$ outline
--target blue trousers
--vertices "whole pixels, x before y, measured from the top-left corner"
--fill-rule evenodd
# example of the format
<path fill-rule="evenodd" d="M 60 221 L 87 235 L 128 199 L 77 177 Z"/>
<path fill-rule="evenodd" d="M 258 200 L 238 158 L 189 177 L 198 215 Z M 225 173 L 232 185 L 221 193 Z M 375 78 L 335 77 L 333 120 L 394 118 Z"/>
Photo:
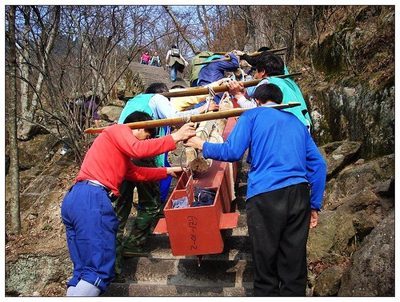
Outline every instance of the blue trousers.
<path fill-rule="evenodd" d="M 82 279 L 94 285 L 104 292 L 114 277 L 114 270 L 116 251 L 116 235 L 118 227 L 118 220 L 113 209 L 111 201 L 106 192 L 102 187 L 92 185 L 82 182 L 77 182 L 70 190 L 64 198 L 61 209 L 61 214 L 63 222 L 66 228 L 66 234 L 68 247 L 71 259 L 73 263 L 73 276 L 68 282 L 67 286 L 76 286 L 78 282 Z"/>
<path fill-rule="evenodd" d="M 174 65 L 170 67 L 170 80 L 173 82 L 175 82 L 177 78 L 177 67 L 175 63 Z"/>

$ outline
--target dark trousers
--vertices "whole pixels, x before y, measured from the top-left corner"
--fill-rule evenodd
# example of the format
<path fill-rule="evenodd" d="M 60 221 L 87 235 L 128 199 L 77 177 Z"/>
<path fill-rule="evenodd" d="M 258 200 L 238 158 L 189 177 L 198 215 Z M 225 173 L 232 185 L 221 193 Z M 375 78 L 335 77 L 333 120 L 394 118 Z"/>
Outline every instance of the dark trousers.
<path fill-rule="evenodd" d="M 252 251 L 254 270 L 254 296 L 305 296 L 305 292 L 307 281 L 306 245 L 308 236 L 310 217 L 310 197 L 308 184 L 302 183 L 257 195 L 247 200 L 246 204 L 247 218 L 250 239 L 252 244 Z"/>

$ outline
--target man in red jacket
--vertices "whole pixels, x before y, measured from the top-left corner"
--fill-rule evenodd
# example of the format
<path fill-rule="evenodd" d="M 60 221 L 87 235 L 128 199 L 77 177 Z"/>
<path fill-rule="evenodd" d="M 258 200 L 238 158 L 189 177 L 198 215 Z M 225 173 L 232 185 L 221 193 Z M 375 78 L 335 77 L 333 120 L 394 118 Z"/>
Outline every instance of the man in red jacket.
<path fill-rule="evenodd" d="M 112 202 L 120 195 L 118 189 L 124 179 L 135 181 L 156 181 L 181 171 L 181 167 L 156 168 L 138 167 L 131 162 L 132 158 L 136 159 L 155 156 L 175 149 L 177 142 L 187 139 L 195 135 L 194 123 L 184 124 L 178 131 L 170 135 L 155 139 L 149 139 L 152 135 L 152 130 L 144 129 L 131 130 L 127 125 L 121 124 L 112 125 L 104 130 L 95 140 L 85 157 L 75 182 L 64 198 L 61 210 L 62 219 L 66 228 L 67 242 L 70 256 L 74 266 L 73 276 L 68 283 L 67 296 L 96 296 L 105 291 L 114 277 L 114 272 L 116 237 L 118 226 L 118 220 L 114 211 Z M 147 113 L 135 112 L 126 117 L 125 123 L 139 121 L 152 120 Z"/>

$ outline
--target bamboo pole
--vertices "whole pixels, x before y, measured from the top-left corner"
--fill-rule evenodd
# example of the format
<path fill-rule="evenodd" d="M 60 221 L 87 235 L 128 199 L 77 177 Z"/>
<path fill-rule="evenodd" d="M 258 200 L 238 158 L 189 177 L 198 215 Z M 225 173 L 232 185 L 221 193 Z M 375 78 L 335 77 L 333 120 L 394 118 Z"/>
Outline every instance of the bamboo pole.
<path fill-rule="evenodd" d="M 191 96 L 204 95 L 209 93 L 209 91 L 207 87 L 203 86 L 199 87 L 194 87 L 183 89 L 178 91 L 174 91 L 162 93 L 163 96 L 168 97 L 180 97 Z M 219 86 L 212 87 L 212 88 L 216 94 L 217 93 L 228 91 L 228 87 L 227 84 L 223 84 Z M 257 79 L 259 80 L 254 80 L 239 82 L 242 83 L 244 87 L 256 86 L 262 79 Z M 293 73 L 286 75 L 282 75 L 273 76 L 271 77 L 284 78 L 300 75 L 303 74 L 300 72 L 296 72 L 298 73 Z"/>
<path fill-rule="evenodd" d="M 284 47 L 275 49 L 267 50 L 267 52 L 275 53 L 287 50 L 287 47 Z M 263 53 L 265 51 L 260 51 L 262 52 L 255 52 L 248 54 L 250 57 L 257 56 Z"/>
<path fill-rule="evenodd" d="M 287 48 L 288 47 L 284 47 L 280 48 L 272 49 L 268 50 L 268 52 L 274 53 L 286 50 Z M 213 54 L 220 55 L 224 55 L 230 52 L 213 52 Z M 256 52 L 249 54 L 249 56 L 255 56 L 260 54 L 263 52 Z M 206 58 L 210 56 L 208 56 L 198 56 L 201 58 Z M 201 53 L 199 52 L 195 54 Z"/>
<path fill-rule="evenodd" d="M 166 126 L 180 125 L 189 122 L 199 122 L 218 119 L 233 117 L 240 115 L 247 110 L 252 108 L 238 108 L 229 110 L 217 112 L 212 112 L 201 114 L 189 116 L 173 118 L 144 121 L 143 121 L 124 124 L 133 129 L 145 129 Z M 287 104 L 279 104 L 270 106 L 271 108 L 280 109 L 285 109 L 295 107 L 301 104 L 296 102 L 292 102 Z M 84 131 L 84 133 L 89 134 L 100 133 L 108 127 L 101 127 L 99 128 L 89 128 Z"/>
<path fill-rule="evenodd" d="M 229 57 L 226 57 L 222 58 L 209 61 L 202 62 L 193 64 L 193 66 L 206 65 L 212 63 L 224 61 L 229 61 L 232 59 Z"/>

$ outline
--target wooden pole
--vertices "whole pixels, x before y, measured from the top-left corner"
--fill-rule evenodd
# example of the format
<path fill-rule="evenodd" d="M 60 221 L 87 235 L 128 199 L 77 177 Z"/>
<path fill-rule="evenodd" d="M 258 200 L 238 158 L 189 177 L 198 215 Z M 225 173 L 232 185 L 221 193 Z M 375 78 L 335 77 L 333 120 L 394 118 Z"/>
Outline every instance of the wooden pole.
<path fill-rule="evenodd" d="M 272 49 L 268 50 L 269 52 L 274 53 L 286 50 L 287 48 L 288 47 L 284 47 L 280 48 Z M 220 55 L 224 55 L 230 52 L 213 52 L 213 54 Z M 256 52 L 249 54 L 249 56 L 255 56 L 260 54 L 263 52 Z M 210 56 L 208 56 L 198 56 L 201 58 L 206 58 Z M 195 54 L 201 53 L 199 52 Z"/>
<path fill-rule="evenodd" d="M 212 63 L 224 61 L 229 61 L 232 59 L 229 57 L 225 57 L 223 58 L 217 59 L 209 61 L 202 62 L 193 64 L 193 66 L 204 65 L 206 65 Z"/>
<path fill-rule="evenodd" d="M 199 87 L 194 87 L 183 89 L 178 91 L 174 91 L 162 93 L 163 96 L 168 97 L 180 97 L 191 96 L 204 95 L 209 93 L 209 91 L 207 87 L 203 86 Z M 219 86 L 212 87 L 212 88 L 216 94 L 217 93 L 228 91 L 228 89 L 227 84 L 223 84 Z M 251 86 L 255 86 L 263 79 L 259 79 L 257 80 L 243 81 L 241 82 L 245 88 Z M 271 77 L 284 78 L 291 77 L 303 74 L 300 72 L 296 72 L 298 73 L 292 73 L 287 75 L 283 75 L 273 76 Z"/>
<path fill-rule="evenodd" d="M 189 122 L 199 122 L 218 119 L 233 117 L 240 115 L 247 110 L 251 109 L 253 108 L 236 108 L 238 109 L 225 110 L 227 111 L 212 112 L 201 114 L 189 116 L 173 118 L 144 121 L 129 123 L 125 124 L 132 129 L 145 129 L 166 126 L 180 125 Z M 279 104 L 270 106 L 271 108 L 280 109 L 285 109 L 295 107 L 300 105 L 300 103 L 291 102 L 287 104 Z M 88 128 L 83 132 L 89 134 L 99 133 L 108 127 L 102 127 L 100 128 Z"/>
<path fill-rule="evenodd" d="M 275 49 L 267 50 L 268 52 L 275 53 L 283 51 L 287 49 L 287 47 L 282 47 L 284 48 L 279 48 Z M 248 54 L 250 57 L 257 56 L 263 53 L 263 51 L 261 52 L 255 52 Z"/>

